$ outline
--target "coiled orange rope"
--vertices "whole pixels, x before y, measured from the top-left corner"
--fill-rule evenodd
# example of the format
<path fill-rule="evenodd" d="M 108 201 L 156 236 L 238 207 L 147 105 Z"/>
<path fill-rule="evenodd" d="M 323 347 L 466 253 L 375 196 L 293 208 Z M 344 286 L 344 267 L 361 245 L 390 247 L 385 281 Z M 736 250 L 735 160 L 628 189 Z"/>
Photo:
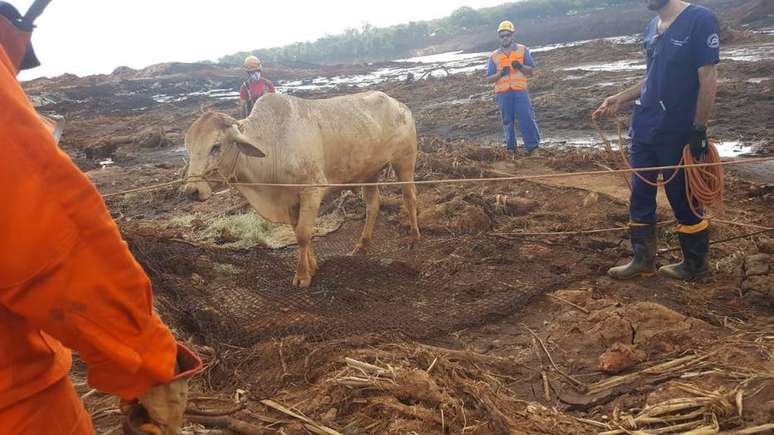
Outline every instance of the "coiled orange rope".
<path fill-rule="evenodd" d="M 724 170 L 722 166 L 707 166 L 703 167 L 684 167 L 685 175 L 686 195 L 692 212 L 698 217 L 704 217 L 696 208 L 697 204 L 703 209 L 711 208 L 717 212 L 722 213 L 724 206 Z M 720 156 L 713 140 L 709 142 L 707 151 L 702 158 L 696 161 L 691 153 L 689 144 L 683 148 L 683 161 L 688 165 L 700 163 L 712 163 L 720 161 Z"/>
<path fill-rule="evenodd" d="M 713 209 L 720 212 L 724 209 L 724 171 L 721 165 L 716 166 L 694 167 L 687 167 L 683 168 L 685 176 L 686 195 L 691 211 L 698 217 L 703 219 L 706 214 L 700 213 L 700 209 Z M 687 144 L 683 149 L 683 155 L 677 166 L 707 163 L 717 163 L 721 160 L 713 139 L 708 143 L 708 148 L 702 159 L 698 161 L 694 158 Z M 624 165 L 629 169 L 634 169 L 631 165 L 624 145 L 622 120 L 616 117 L 615 121 L 619 139 L 619 151 Z M 609 153 L 613 152 L 609 141 L 596 119 L 591 121 Z M 637 171 L 632 172 L 642 181 L 650 186 L 657 187 L 662 183 L 649 181 Z M 673 181 L 680 171 L 675 169 L 668 179 L 663 181 L 663 186 Z M 626 178 L 627 185 L 632 189 L 631 181 Z"/>

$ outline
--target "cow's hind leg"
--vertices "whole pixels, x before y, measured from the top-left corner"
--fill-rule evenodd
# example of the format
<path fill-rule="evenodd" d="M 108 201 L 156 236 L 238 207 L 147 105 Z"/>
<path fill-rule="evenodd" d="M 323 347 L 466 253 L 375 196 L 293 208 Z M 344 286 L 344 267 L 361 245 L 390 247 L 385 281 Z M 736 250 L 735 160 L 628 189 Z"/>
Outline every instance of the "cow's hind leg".
<path fill-rule="evenodd" d="M 375 224 L 379 214 L 380 206 L 380 199 L 378 186 L 363 186 L 363 194 L 366 205 L 366 221 L 359 241 L 351 253 L 353 255 L 367 250 L 373 235 Z M 374 178 L 368 182 L 374 182 L 378 180 L 378 178 Z"/>
<path fill-rule="evenodd" d="M 416 155 L 410 156 L 392 163 L 399 181 L 404 182 L 412 182 L 412 184 L 406 184 L 402 185 L 403 196 L 404 200 L 404 205 L 407 211 L 412 238 L 416 241 L 421 239 L 418 223 L 417 212 L 417 192 L 416 187 L 413 183 L 415 174 Z"/>
<path fill-rule="evenodd" d="M 313 189 L 312 191 L 304 192 L 300 195 L 300 201 L 298 221 L 295 227 L 295 233 L 299 247 L 297 268 L 292 283 L 295 286 L 306 288 L 310 286 L 312 277 L 317 272 L 317 265 L 312 248 L 312 238 L 315 222 L 322 198 L 323 194 L 321 189 Z"/>

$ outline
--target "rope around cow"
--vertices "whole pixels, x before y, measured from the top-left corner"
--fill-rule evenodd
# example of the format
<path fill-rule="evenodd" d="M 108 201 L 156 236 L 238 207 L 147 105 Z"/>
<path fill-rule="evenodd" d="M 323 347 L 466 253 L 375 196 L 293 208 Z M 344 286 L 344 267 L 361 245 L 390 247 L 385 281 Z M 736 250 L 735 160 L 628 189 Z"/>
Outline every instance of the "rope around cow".
<path fill-rule="evenodd" d="M 631 168 L 614 170 L 574 172 L 519 176 L 483 178 L 470 178 L 435 180 L 422 180 L 411 182 L 392 181 L 388 182 L 332 184 L 284 184 L 227 182 L 231 186 L 254 186 L 288 188 L 352 188 L 366 186 L 399 186 L 407 184 L 420 184 L 425 185 L 440 184 L 498 182 L 507 181 L 525 181 L 538 179 L 567 178 L 592 175 L 635 174 L 640 171 L 716 167 L 741 164 L 748 164 L 774 161 L 774 156 L 731 161 L 722 161 L 642 168 L 635 169 Z M 184 177 L 178 180 L 106 194 L 102 195 L 105 199 L 128 194 L 155 191 L 193 181 L 224 181 L 224 180 L 201 177 Z M 574 231 L 530 233 L 511 233 L 497 234 L 501 236 L 563 236 L 593 234 L 604 232 L 628 230 L 628 227 L 610 228 Z M 774 228 L 751 224 L 712 218 L 714 222 L 729 225 L 751 228 L 759 231 L 742 237 L 773 231 Z M 605 137 L 606 146 L 611 153 L 610 145 Z M 667 224 L 673 221 L 658 223 Z"/>
<path fill-rule="evenodd" d="M 309 184 L 299 183 L 256 183 L 228 182 L 233 186 L 271 187 L 276 188 L 353 188 L 371 186 L 383 187 L 388 186 L 399 186 L 411 184 L 419 185 L 460 184 L 513 181 L 525 181 L 539 179 L 566 178 L 602 175 L 627 174 L 639 172 L 724 166 L 758 163 L 774 161 L 774 156 L 741 160 L 700 163 L 651 167 L 633 169 L 629 168 L 604 171 L 588 171 L 542 174 L 518 176 L 479 178 L 469 178 L 430 180 L 373 182 L 363 183 L 313 183 Z M 160 190 L 166 187 L 183 184 L 192 181 L 221 181 L 223 180 L 201 177 L 184 177 L 178 180 L 111 193 L 103 194 L 103 198 L 107 198 L 134 193 Z"/>

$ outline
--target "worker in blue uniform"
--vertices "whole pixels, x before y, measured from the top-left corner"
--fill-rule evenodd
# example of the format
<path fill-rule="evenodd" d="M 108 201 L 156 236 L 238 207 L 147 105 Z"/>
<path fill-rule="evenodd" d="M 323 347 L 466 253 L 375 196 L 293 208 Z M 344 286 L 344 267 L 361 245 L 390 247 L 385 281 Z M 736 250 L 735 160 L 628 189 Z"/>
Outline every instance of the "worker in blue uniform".
<path fill-rule="evenodd" d="M 513 42 L 515 27 L 510 21 L 503 21 L 498 27 L 498 34 L 501 46 L 489 57 L 487 71 L 487 80 L 495 84 L 495 92 L 498 106 L 501 112 L 507 150 L 516 153 L 516 142 L 515 123 L 517 118 L 524 143 L 528 154 L 532 154 L 539 146 L 540 140 L 539 131 L 529 96 L 527 78 L 533 74 L 535 64 L 527 47 Z"/>
<path fill-rule="evenodd" d="M 616 114 L 623 106 L 636 100 L 630 131 L 632 142 L 630 155 L 632 168 L 677 165 L 681 160 L 683 148 L 688 144 L 695 159 L 704 158 L 707 145 L 707 123 L 715 104 L 720 45 L 718 20 L 710 10 L 678 0 L 643 0 L 649 8 L 658 14 L 648 25 L 644 34 L 644 47 L 647 60 L 647 76 L 636 86 L 607 98 L 593 114 L 595 119 Z M 709 222 L 692 211 L 686 195 L 685 177 L 681 170 L 673 180 L 665 185 L 666 194 L 678 223 L 677 231 L 683 256 L 683 262 L 662 267 L 657 271 L 661 275 L 682 280 L 695 279 L 708 274 Z M 630 204 L 630 233 L 634 259 L 626 265 L 611 268 L 607 273 L 615 279 L 627 279 L 655 273 L 656 240 L 656 200 L 657 188 L 633 176 Z M 658 175 L 657 170 L 639 173 L 651 182 L 656 182 Z M 673 171 L 662 171 L 666 181 L 673 175 Z"/>

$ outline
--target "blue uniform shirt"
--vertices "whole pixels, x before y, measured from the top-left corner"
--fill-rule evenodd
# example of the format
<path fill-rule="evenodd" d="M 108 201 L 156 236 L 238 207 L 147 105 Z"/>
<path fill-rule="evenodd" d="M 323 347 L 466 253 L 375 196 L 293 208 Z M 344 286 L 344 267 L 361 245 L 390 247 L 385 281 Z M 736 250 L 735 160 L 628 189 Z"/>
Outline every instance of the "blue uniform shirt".
<path fill-rule="evenodd" d="M 659 18 L 655 17 L 649 24 L 644 35 L 644 47 L 647 58 L 647 73 L 646 80 L 642 87 L 640 98 L 634 112 L 631 125 L 630 135 L 633 139 L 645 143 L 656 143 L 671 137 L 679 137 L 691 131 L 696 111 L 699 88 L 698 68 L 719 63 L 719 37 L 720 31 L 718 21 L 711 11 L 701 6 L 689 5 L 675 20 L 665 33 L 659 35 L 657 29 Z"/>
<path fill-rule="evenodd" d="M 524 65 L 528 66 L 533 67 L 535 66 L 534 61 L 528 48 L 525 47 Z M 491 76 L 497 71 L 497 67 L 490 56 L 488 60 L 487 71 L 487 77 Z M 512 48 L 512 50 L 516 50 L 515 44 Z"/>

